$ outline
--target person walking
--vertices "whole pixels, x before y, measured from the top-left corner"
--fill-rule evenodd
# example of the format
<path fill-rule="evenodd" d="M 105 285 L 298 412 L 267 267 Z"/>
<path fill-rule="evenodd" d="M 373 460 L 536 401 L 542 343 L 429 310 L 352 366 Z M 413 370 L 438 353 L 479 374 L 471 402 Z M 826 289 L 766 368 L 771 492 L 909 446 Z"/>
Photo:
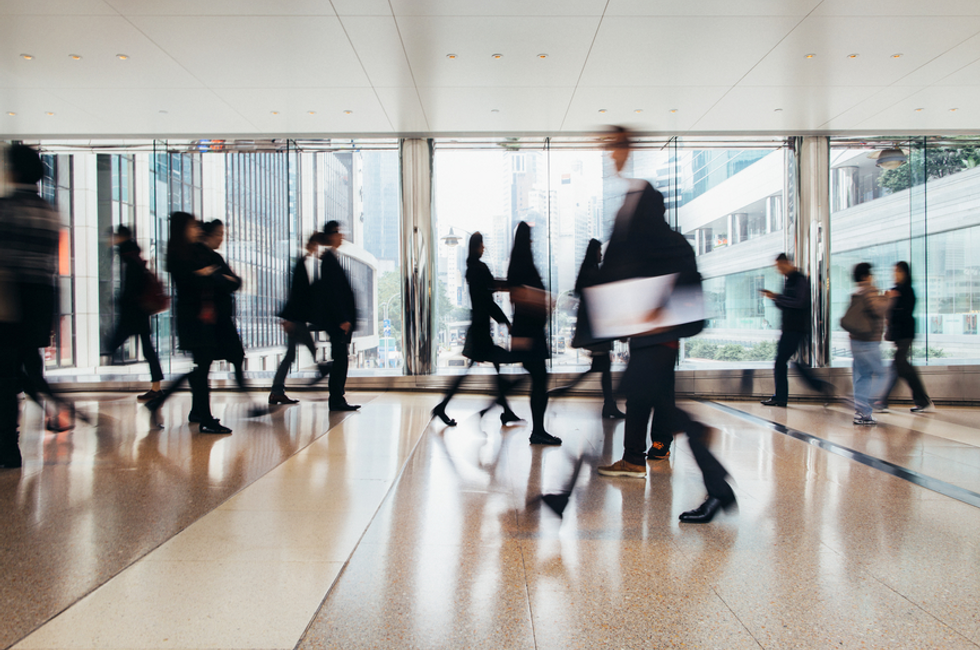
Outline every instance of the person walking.
<path fill-rule="evenodd" d="M 298 345 L 303 345 L 308 349 L 312 357 L 316 361 L 316 346 L 307 324 L 311 319 L 311 303 L 312 295 L 310 278 L 314 276 L 318 250 L 323 240 L 322 233 L 318 232 L 310 236 L 306 244 L 305 253 L 298 258 L 294 266 L 288 297 L 285 304 L 278 314 L 287 337 L 287 351 L 275 374 L 268 401 L 271 404 L 296 404 L 298 400 L 288 398 L 285 393 L 285 379 L 295 359 Z M 329 374 L 330 363 L 318 363 L 318 381 Z"/>
<path fill-rule="evenodd" d="M 670 399 L 680 339 L 698 333 L 703 326 L 702 321 L 631 337 L 629 343 L 629 361 L 619 389 L 627 395 L 623 456 L 620 461 L 596 468 L 601 476 L 643 478 L 646 474 L 646 443 L 651 413 L 655 409 L 662 422 L 663 431 L 683 431 L 687 434 L 692 452 L 703 477 L 708 496 L 699 507 L 681 514 L 680 521 L 684 523 L 709 523 L 720 510 L 733 507 L 737 499 L 726 479 L 727 471 L 706 446 L 714 430 L 691 418 Z M 694 251 L 687 240 L 667 225 L 664 196 L 645 181 L 631 179 L 628 194 L 616 217 L 613 231 L 599 278 L 601 283 L 678 273 L 675 286 L 681 289 L 701 287 Z M 609 149 L 617 171 L 622 172 L 629 157 L 631 145 L 629 131 L 616 126 Z"/>
<path fill-rule="evenodd" d="M 854 425 L 871 426 L 878 424 L 872 415 L 872 403 L 881 393 L 885 385 L 885 377 L 880 348 L 885 316 L 888 308 L 889 298 L 879 292 L 873 281 L 872 266 L 862 261 L 853 268 L 853 279 L 857 286 L 851 297 L 850 304 L 841 322 L 841 327 L 849 333 L 853 360 L 852 376 L 855 407 Z"/>
<path fill-rule="evenodd" d="M 532 429 L 529 440 L 533 444 L 560 445 L 563 440 L 548 433 L 545 428 L 545 416 L 548 400 L 548 377 L 546 361 L 551 356 L 545 332 L 549 308 L 543 282 L 534 264 L 532 250 L 531 227 L 523 220 L 517 226 L 507 274 L 507 283 L 511 292 L 511 300 L 514 306 L 513 321 L 511 329 L 511 359 L 520 361 L 531 377 L 531 392 L 530 401 L 532 416 Z"/>
<path fill-rule="evenodd" d="M 22 466 L 23 460 L 19 445 L 19 393 L 25 389 L 37 402 L 41 391 L 52 394 L 43 376 L 43 364 L 38 349 L 49 345 L 54 324 L 57 299 L 56 285 L 59 238 L 61 230 L 61 219 L 58 213 L 38 195 L 37 186 L 43 176 L 43 165 L 37 151 L 25 145 L 15 144 L 7 149 L 7 175 L 14 192 L 0 200 L 0 468 L 15 469 Z M 61 411 L 55 415 L 60 429 Z M 48 416 L 48 428 L 53 429 Z"/>
<path fill-rule="evenodd" d="M 245 353 L 243 344 L 235 322 L 235 293 L 242 287 L 242 280 L 230 267 L 225 259 L 218 251 L 224 241 L 225 233 L 224 223 L 216 219 L 202 225 L 203 244 L 210 250 L 209 264 L 218 268 L 214 275 L 215 347 L 214 360 L 225 360 L 232 364 L 235 383 L 240 392 L 247 392 L 247 386 L 244 375 L 244 367 Z"/>
<path fill-rule="evenodd" d="M 503 425 L 520 421 L 520 417 L 513 412 L 506 398 L 509 385 L 500 374 L 500 364 L 509 360 L 509 353 L 493 342 L 490 326 L 490 318 L 510 329 L 512 324 L 493 298 L 494 292 L 507 290 L 506 282 L 495 279 L 488 267 L 481 259 L 485 253 L 484 238 L 480 232 L 474 232 L 469 239 L 465 275 L 469 291 L 471 306 L 471 319 L 462 353 L 464 357 L 470 360 L 466 371 L 455 379 L 439 404 L 432 410 L 432 414 L 448 426 L 456 426 L 458 422 L 447 415 L 446 408 L 453 397 L 459 390 L 473 365 L 478 362 L 488 362 L 493 364 L 497 374 L 497 401 L 505 409 L 500 418 Z"/>
<path fill-rule="evenodd" d="M 591 355 L 591 365 L 589 369 L 575 377 L 570 384 L 550 390 L 548 396 L 555 397 L 563 395 L 580 383 L 592 373 L 599 372 L 603 399 L 602 418 L 619 419 L 625 418 L 625 414 L 618 408 L 613 391 L 611 370 L 612 364 L 610 356 L 614 345 L 609 341 L 595 343 L 588 341 L 591 339 L 587 303 L 583 296 L 584 289 L 595 284 L 599 273 L 599 266 L 602 260 L 601 241 L 592 238 L 588 244 L 586 252 L 576 280 L 575 292 L 580 298 L 576 322 L 576 330 L 571 342 L 571 347 L 588 349 Z"/>
<path fill-rule="evenodd" d="M 122 274 L 122 288 L 117 300 L 119 315 L 113 334 L 107 346 L 108 354 L 112 354 L 131 336 L 139 336 L 143 354 L 149 366 L 151 377 L 151 386 L 149 391 L 138 396 L 137 400 L 145 402 L 158 397 L 162 394 L 161 383 L 164 377 L 161 365 L 151 337 L 150 316 L 143 308 L 142 299 L 147 288 L 148 274 L 146 263 L 129 227 L 121 225 L 115 231 L 114 242 L 123 265 Z"/>
<path fill-rule="evenodd" d="M 906 261 L 900 261 L 894 265 L 894 288 L 885 294 L 890 298 L 885 339 L 894 343 L 895 351 L 890 380 L 886 390 L 881 393 L 880 401 L 876 406 L 881 410 L 887 410 L 889 395 L 901 379 L 905 380 L 912 393 L 914 405 L 910 410 L 914 413 L 921 413 L 933 410 L 933 405 L 914 366 L 909 361 L 910 352 L 915 335 L 915 320 L 913 315 L 916 303 L 916 297 L 912 285 L 911 269 Z"/>
<path fill-rule="evenodd" d="M 810 333 L 811 296 L 808 278 L 800 272 L 783 252 L 776 257 L 775 263 L 776 269 L 785 277 L 783 293 L 778 294 L 765 289 L 761 291 L 765 297 L 771 299 L 782 314 L 781 336 L 778 343 L 774 369 L 775 392 L 771 397 L 761 402 L 765 406 L 786 407 L 788 402 L 788 371 L 787 366 L 790 359 L 799 349 Z M 818 379 L 806 365 L 795 360 L 794 366 L 805 383 L 813 390 L 821 393 L 827 402 L 833 397 L 833 388 L 828 382 Z"/>
<path fill-rule="evenodd" d="M 195 368 L 180 377 L 164 390 L 162 395 L 145 403 L 154 425 L 161 426 L 158 413 L 163 404 L 185 380 L 191 385 L 192 405 L 188 418 L 189 422 L 200 424 L 199 432 L 207 434 L 229 434 L 233 431 L 213 416 L 210 405 L 210 392 L 208 382 L 210 367 L 216 357 L 216 315 L 215 296 L 220 283 L 228 282 L 220 277 L 221 266 L 214 264 L 213 251 L 201 242 L 202 231 L 199 223 L 192 214 L 178 211 L 170 215 L 170 236 L 167 246 L 167 267 L 176 288 L 175 311 L 179 348 L 191 353 Z"/>
<path fill-rule="evenodd" d="M 333 220 L 326 223 L 323 230 L 323 241 L 327 247 L 321 255 L 320 275 L 313 288 L 314 325 L 319 330 L 325 330 L 330 338 L 332 362 L 328 384 L 329 397 L 328 402 L 331 411 L 357 411 L 361 406 L 348 403 L 344 396 L 349 364 L 349 347 L 357 321 L 357 310 L 355 296 L 347 274 L 341 265 L 336 252 L 344 241 L 339 222 Z"/>

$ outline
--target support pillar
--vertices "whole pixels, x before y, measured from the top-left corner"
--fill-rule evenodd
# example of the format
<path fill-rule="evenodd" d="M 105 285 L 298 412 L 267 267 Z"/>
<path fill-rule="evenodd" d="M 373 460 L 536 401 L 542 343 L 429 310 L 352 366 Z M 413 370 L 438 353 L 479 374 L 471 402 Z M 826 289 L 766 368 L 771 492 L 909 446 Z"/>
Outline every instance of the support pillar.
<path fill-rule="evenodd" d="M 811 328 L 810 349 L 802 351 L 813 367 L 826 367 L 830 361 L 830 233 L 829 141 L 827 137 L 799 137 L 796 147 L 800 194 L 800 208 L 796 231 L 796 264 L 804 274 L 809 275 L 811 291 Z"/>
<path fill-rule="evenodd" d="M 432 190 L 433 144 L 431 139 L 412 138 L 402 140 L 400 144 L 401 178 L 401 233 L 402 259 L 401 268 L 403 323 L 402 346 L 406 375 L 426 375 L 432 373 L 434 349 L 432 345 L 433 283 L 435 269 L 435 254 L 433 246 Z"/>

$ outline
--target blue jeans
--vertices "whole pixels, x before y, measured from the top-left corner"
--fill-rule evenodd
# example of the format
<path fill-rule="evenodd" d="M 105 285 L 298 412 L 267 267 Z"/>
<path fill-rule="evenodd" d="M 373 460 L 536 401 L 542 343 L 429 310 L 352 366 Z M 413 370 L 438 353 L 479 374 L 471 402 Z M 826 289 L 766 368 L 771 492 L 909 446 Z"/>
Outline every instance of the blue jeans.
<path fill-rule="evenodd" d="M 852 339 L 850 343 L 853 357 L 853 368 L 852 372 L 855 406 L 858 415 L 868 418 L 872 417 L 872 401 L 879 397 L 886 385 L 887 379 L 881 357 L 880 342 L 876 341 L 857 341 Z"/>

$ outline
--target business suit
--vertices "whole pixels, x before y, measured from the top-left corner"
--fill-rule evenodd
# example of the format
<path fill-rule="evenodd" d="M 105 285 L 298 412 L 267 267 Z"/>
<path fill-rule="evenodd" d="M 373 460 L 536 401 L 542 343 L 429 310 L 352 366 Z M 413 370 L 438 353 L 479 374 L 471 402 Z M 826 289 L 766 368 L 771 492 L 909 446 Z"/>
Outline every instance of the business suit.
<path fill-rule="evenodd" d="M 347 403 L 344 396 L 349 364 L 349 353 L 348 348 L 357 325 L 357 310 L 355 297 L 347 273 L 341 265 L 333 249 L 328 248 L 321 256 L 320 277 L 315 284 L 313 305 L 316 328 L 327 332 L 331 342 L 331 353 L 333 364 L 328 383 L 330 408 L 341 407 Z M 340 326 L 348 322 L 350 326 L 346 333 Z"/>
<path fill-rule="evenodd" d="M 120 258 L 124 265 L 122 290 L 119 296 L 118 303 L 120 315 L 115 331 L 108 345 L 108 352 L 113 353 L 131 336 L 136 335 L 140 337 L 143 353 L 149 366 L 152 382 L 162 381 L 164 376 L 160 362 L 152 342 L 149 316 L 140 305 L 140 299 L 146 287 L 147 273 L 145 262 L 140 256 L 140 248 L 134 240 L 129 239 L 117 245 Z"/>
<path fill-rule="evenodd" d="M 310 321 L 311 305 L 313 294 L 307 268 L 307 254 L 298 258 L 294 267 L 288 298 L 277 316 L 290 324 L 287 334 L 287 351 L 275 375 L 271 391 L 275 395 L 282 395 L 285 391 L 285 380 L 289 370 L 296 357 L 297 344 L 303 344 L 316 359 L 316 347 L 306 323 Z"/>

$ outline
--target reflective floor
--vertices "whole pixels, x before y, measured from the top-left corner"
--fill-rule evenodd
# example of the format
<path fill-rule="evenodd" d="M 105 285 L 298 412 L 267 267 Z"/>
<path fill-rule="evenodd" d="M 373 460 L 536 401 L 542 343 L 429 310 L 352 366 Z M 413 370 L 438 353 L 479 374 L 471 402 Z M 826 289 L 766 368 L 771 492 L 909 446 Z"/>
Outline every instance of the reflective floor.
<path fill-rule="evenodd" d="M 247 420 L 248 404 L 236 395 L 215 394 L 216 414 L 236 432 L 230 437 L 197 435 L 183 420 L 190 398 L 181 394 L 166 408 L 167 429 L 153 432 L 132 395 L 102 395 L 79 399 L 79 407 L 98 416 L 98 424 L 57 435 L 39 433 L 40 413 L 34 406 L 24 406 L 24 471 L 0 470 L 1 647 L 38 648 L 889 648 L 980 648 L 980 508 L 916 483 L 923 476 L 980 499 L 980 409 L 942 408 L 934 414 L 885 413 L 876 428 L 854 428 L 848 408 L 799 405 L 780 410 L 746 402 L 685 404 L 696 417 L 721 429 L 713 447 L 732 475 L 740 508 L 705 526 L 680 525 L 676 516 L 704 499 L 703 485 L 684 437 L 675 440 L 670 461 L 650 462 L 646 479 L 598 477 L 595 465 L 620 458 L 623 422 L 600 420 L 598 401 L 574 398 L 550 403 L 548 429 L 566 440 L 561 448 L 530 447 L 527 426 L 501 428 L 496 412 L 478 416 L 486 397 L 460 396 L 448 409 L 458 428 L 428 422 L 438 395 L 411 393 L 350 394 L 364 408 L 357 414 L 331 414 L 315 394 L 270 416 Z M 579 457 L 585 461 L 562 520 L 534 499 L 565 486 Z M 809 442 L 773 429 L 772 422 L 810 436 Z M 526 396 L 514 408 L 529 417 Z M 819 440 L 848 451 L 830 453 Z"/>

